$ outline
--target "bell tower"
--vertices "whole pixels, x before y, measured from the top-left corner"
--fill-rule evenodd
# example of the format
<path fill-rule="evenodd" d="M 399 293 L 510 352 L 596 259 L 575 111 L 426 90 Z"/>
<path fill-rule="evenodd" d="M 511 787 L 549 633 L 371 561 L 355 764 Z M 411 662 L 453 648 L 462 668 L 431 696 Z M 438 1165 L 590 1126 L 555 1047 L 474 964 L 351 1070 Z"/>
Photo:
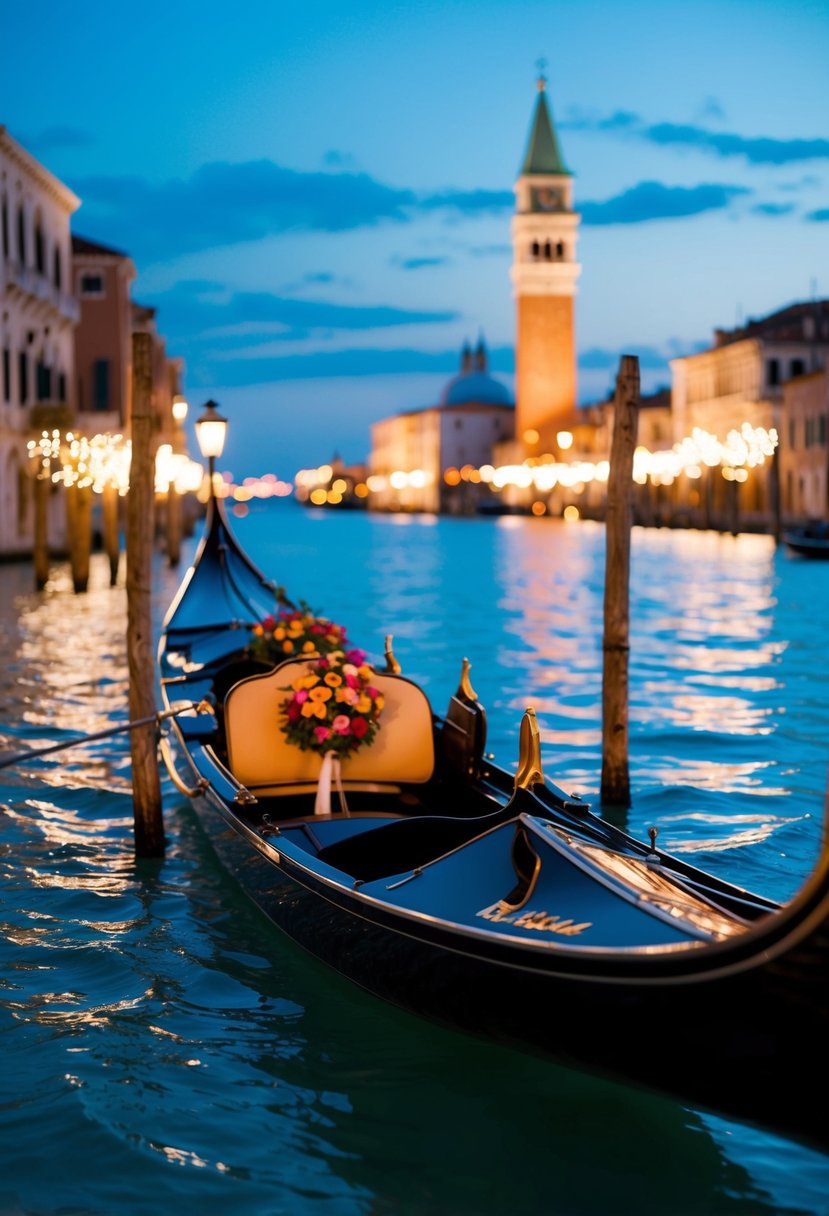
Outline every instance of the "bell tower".
<path fill-rule="evenodd" d="M 572 425 L 576 402 L 575 301 L 577 280 L 581 268 L 576 259 L 576 246 L 580 216 L 573 209 L 573 176 L 564 163 L 547 100 L 545 76 L 539 73 L 538 93 L 526 155 L 515 187 L 516 209 L 512 222 L 513 261 L 511 275 L 517 310 L 516 339 L 516 440 L 527 456 L 557 451 L 556 432 Z"/>

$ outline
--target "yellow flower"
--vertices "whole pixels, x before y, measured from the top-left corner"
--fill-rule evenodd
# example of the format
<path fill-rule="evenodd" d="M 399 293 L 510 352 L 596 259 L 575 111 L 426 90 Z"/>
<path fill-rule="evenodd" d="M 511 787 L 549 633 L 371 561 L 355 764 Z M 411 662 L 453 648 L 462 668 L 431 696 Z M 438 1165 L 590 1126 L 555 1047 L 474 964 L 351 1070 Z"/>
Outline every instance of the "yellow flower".
<path fill-rule="evenodd" d="M 314 674 L 305 674 L 307 675 L 296 677 L 290 686 L 296 691 L 303 689 L 310 689 L 319 683 L 319 677 Z"/>
<path fill-rule="evenodd" d="M 317 703 L 309 699 L 302 704 L 301 712 L 303 717 L 308 717 L 315 716 L 317 711 Z"/>
<path fill-rule="evenodd" d="M 284 640 L 286 636 L 286 632 L 283 626 L 278 626 L 273 632 L 274 640 L 280 641 Z"/>
<path fill-rule="evenodd" d="M 313 712 L 318 718 L 325 719 L 327 716 L 327 709 L 325 704 L 319 701 L 311 702 L 313 708 Z"/>
<path fill-rule="evenodd" d="M 364 680 L 369 680 L 373 674 L 371 669 L 368 665 L 364 664 L 358 668 L 357 673 L 360 678 Z"/>
<path fill-rule="evenodd" d="M 253 635 L 257 637 L 261 637 L 264 635 L 264 631 L 263 627 L 259 624 L 253 626 L 252 631 Z"/>
<path fill-rule="evenodd" d="M 308 653 L 315 651 L 315 644 L 310 640 L 303 643 L 303 652 Z"/>
<path fill-rule="evenodd" d="M 328 671 L 324 678 L 326 684 L 334 688 L 338 688 L 342 683 L 342 679 L 340 675 L 332 671 Z"/>
<path fill-rule="evenodd" d="M 378 714 L 382 709 L 385 703 L 383 694 L 379 694 L 375 699 L 375 707 Z"/>
<path fill-rule="evenodd" d="M 285 653 L 288 654 L 292 653 L 295 649 L 293 641 L 285 640 L 282 645 L 282 648 Z"/>
<path fill-rule="evenodd" d="M 323 686 L 318 686 L 311 689 L 309 693 L 309 698 L 317 703 L 323 703 L 329 700 L 332 695 L 331 689 Z"/>
<path fill-rule="evenodd" d="M 359 696 L 356 704 L 356 708 L 360 714 L 365 714 L 371 710 L 372 704 L 371 698 L 364 694 Z"/>
<path fill-rule="evenodd" d="M 345 687 L 338 687 L 335 692 L 335 698 L 337 703 L 347 702 L 348 698 L 349 689 Z"/>

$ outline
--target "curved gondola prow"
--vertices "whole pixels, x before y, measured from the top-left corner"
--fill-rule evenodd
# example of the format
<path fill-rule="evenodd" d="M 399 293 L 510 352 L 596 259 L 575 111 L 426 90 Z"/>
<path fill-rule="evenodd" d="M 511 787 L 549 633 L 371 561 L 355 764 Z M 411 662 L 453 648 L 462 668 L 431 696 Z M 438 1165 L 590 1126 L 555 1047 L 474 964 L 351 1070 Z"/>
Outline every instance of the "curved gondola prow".
<path fill-rule="evenodd" d="M 163 620 L 162 635 L 172 630 L 223 626 L 240 620 L 252 624 L 272 608 L 275 602 L 288 602 L 282 590 L 257 567 L 240 545 L 229 525 L 222 499 L 211 495 L 207 507 L 203 532 L 193 561 Z M 211 595 L 206 597 L 200 583 L 212 580 Z M 193 613 L 188 613 L 189 605 L 198 593 L 198 602 Z M 205 620 L 205 604 L 209 604 L 211 619 Z"/>

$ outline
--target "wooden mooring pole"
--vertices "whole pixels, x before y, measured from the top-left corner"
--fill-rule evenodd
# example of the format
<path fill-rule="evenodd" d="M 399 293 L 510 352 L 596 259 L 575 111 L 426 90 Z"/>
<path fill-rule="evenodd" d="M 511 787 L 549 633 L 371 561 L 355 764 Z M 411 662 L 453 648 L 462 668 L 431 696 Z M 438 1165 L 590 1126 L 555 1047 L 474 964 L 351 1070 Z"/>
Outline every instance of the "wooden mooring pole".
<path fill-rule="evenodd" d="M 110 586 L 117 586 L 120 558 L 119 511 L 119 497 L 118 490 L 115 484 L 108 481 L 104 486 L 102 494 L 102 534 L 103 546 L 108 558 L 110 571 Z"/>
<path fill-rule="evenodd" d="M 74 592 L 79 593 L 86 592 L 89 585 L 92 538 L 92 500 L 93 492 L 91 486 L 74 483 L 65 486 L 67 530 L 70 564 Z"/>
<path fill-rule="evenodd" d="M 630 541 L 633 513 L 633 459 L 637 436 L 640 389 L 639 362 L 636 356 L 624 355 L 621 359 L 616 383 L 613 432 L 607 495 L 602 704 L 603 738 L 601 793 L 601 804 L 628 808 L 630 804 L 628 700 L 629 682 L 629 605 Z"/>
<path fill-rule="evenodd" d="M 36 590 L 43 590 L 46 586 L 49 576 L 48 525 L 49 502 L 51 481 L 42 461 L 39 462 L 39 469 L 34 478 L 34 515 L 33 560 Z"/>
<path fill-rule="evenodd" d="M 151 606 L 153 542 L 154 536 L 154 478 L 151 335 L 138 332 L 132 338 L 133 372 L 131 430 L 132 449 L 129 488 L 126 507 L 126 544 L 127 644 L 129 679 L 129 710 L 131 719 L 150 718 L 155 710 L 154 663 Z M 165 845 L 157 748 L 156 725 L 150 723 L 131 732 L 131 741 L 135 850 L 139 858 L 163 856 Z"/>

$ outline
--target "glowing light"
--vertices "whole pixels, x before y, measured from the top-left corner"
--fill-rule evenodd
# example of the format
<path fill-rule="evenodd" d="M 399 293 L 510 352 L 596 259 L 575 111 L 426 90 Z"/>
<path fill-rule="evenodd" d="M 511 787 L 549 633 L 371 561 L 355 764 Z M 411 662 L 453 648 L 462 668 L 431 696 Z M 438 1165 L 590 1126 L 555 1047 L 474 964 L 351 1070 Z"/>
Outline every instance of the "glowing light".
<path fill-rule="evenodd" d="M 547 511 L 546 503 L 537 500 L 532 503 L 531 510 L 533 515 L 539 517 L 544 515 Z"/>
<path fill-rule="evenodd" d="M 564 519 L 569 522 L 578 520 L 580 517 L 580 513 L 578 509 L 575 505 L 571 504 L 564 509 L 563 516 Z"/>
<path fill-rule="evenodd" d="M 556 439 L 557 445 L 560 450 L 569 450 L 573 444 L 573 436 L 571 432 L 567 431 L 561 431 L 557 433 Z"/>
<path fill-rule="evenodd" d="M 526 429 L 523 434 L 523 442 L 528 445 L 533 445 L 538 443 L 540 438 L 539 433 L 535 428 Z"/>

